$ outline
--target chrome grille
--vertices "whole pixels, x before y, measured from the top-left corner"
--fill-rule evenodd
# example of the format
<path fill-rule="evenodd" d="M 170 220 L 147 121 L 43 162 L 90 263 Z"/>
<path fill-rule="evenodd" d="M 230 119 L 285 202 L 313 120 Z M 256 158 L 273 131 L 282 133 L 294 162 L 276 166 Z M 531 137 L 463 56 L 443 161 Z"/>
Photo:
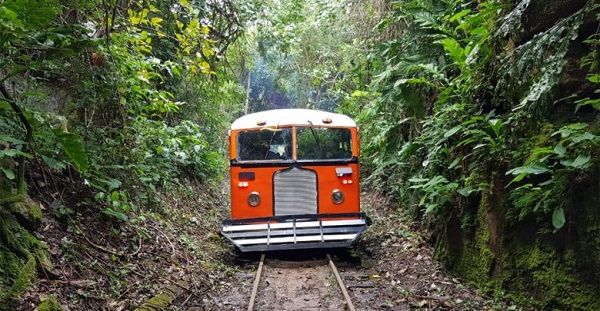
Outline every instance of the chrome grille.
<path fill-rule="evenodd" d="M 275 173 L 274 178 L 274 216 L 306 214 L 316 214 L 318 209 L 317 204 L 317 187 L 316 172 L 304 169 L 293 168 L 288 170 L 283 170 Z"/>

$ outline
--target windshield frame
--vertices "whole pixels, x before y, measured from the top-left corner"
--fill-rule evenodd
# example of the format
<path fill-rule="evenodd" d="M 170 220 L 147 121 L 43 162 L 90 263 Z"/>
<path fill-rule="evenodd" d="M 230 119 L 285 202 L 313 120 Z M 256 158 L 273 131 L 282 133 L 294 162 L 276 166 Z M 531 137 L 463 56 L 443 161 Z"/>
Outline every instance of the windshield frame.
<path fill-rule="evenodd" d="M 311 125 L 289 126 L 270 128 L 265 127 L 235 131 L 234 136 L 232 141 L 235 145 L 236 154 L 231 161 L 243 163 L 261 163 L 270 164 L 298 162 L 300 163 L 313 162 L 322 162 L 326 163 L 333 162 L 353 162 L 357 161 L 357 157 L 354 152 L 356 138 L 354 137 L 355 133 L 351 127 L 337 127 L 315 126 Z M 341 130 L 348 131 L 338 135 L 347 135 L 345 141 L 337 141 L 344 144 L 344 157 L 332 157 L 306 158 L 302 157 L 302 151 L 298 155 L 299 151 L 298 133 L 304 130 L 311 132 L 313 143 L 318 142 L 320 149 L 323 148 L 324 153 L 329 153 L 329 149 L 325 148 L 318 135 L 327 129 L 336 130 Z M 259 137 L 263 131 L 271 133 L 269 140 L 262 138 L 262 143 L 267 142 L 270 148 L 265 149 L 266 145 L 261 147 L 263 151 L 271 149 L 272 146 L 282 146 L 282 144 L 273 144 L 273 140 L 281 139 L 275 137 L 278 132 L 282 132 L 289 131 L 287 139 L 283 148 L 288 148 L 285 153 L 288 157 L 270 158 L 266 156 L 263 158 L 256 155 L 249 158 L 240 156 L 245 152 L 240 137 L 248 133 L 255 133 Z"/>

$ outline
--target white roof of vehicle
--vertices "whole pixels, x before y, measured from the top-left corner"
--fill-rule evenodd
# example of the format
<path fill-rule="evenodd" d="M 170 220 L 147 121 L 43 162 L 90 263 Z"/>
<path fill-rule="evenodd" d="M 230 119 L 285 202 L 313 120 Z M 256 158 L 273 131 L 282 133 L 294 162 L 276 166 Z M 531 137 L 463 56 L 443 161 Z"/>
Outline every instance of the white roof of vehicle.
<path fill-rule="evenodd" d="M 249 114 L 241 117 L 234 121 L 231 126 L 232 130 L 267 127 L 289 126 L 293 125 L 308 126 L 312 125 L 317 126 L 344 127 L 356 127 L 356 122 L 346 115 L 316 110 L 304 109 L 276 109 Z M 325 119 L 329 119 L 332 123 L 323 123 Z M 265 122 L 265 124 L 260 123 Z"/>

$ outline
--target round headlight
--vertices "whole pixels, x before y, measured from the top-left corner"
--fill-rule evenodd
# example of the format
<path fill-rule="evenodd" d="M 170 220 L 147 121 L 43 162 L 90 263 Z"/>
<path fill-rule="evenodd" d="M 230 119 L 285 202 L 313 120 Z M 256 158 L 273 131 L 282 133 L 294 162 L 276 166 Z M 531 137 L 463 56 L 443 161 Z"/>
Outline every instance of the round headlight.
<path fill-rule="evenodd" d="M 254 207 L 258 206 L 261 202 L 261 200 L 259 194 L 256 192 L 252 192 L 248 197 L 247 201 L 250 206 Z"/>
<path fill-rule="evenodd" d="M 343 193 L 339 190 L 335 189 L 337 190 L 334 190 L 331 197 L 333 202 L 336 204 L 340 204 L 344 201 L 344 197 Z"/>

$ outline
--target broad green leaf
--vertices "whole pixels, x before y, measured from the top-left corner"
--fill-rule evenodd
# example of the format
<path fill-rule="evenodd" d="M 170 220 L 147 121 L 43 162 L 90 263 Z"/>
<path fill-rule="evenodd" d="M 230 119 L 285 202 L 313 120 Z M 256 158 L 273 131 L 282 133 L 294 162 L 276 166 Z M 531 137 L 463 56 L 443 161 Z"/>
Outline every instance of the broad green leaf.
<path fill-rule="evenodd" d="M 114 202 L 119 200 L 120 196 L 120 192 L 118 191 L 113 191 L 111 194 L 111 200 Z"/>
<path fill-rule="evenodd" d="M 574 137 L 572 139 L 574 143 L 579 143 L 583 141 L 591 141 L 598 140 L 599 137 L 591 133 L 587 132 L 586 132 L 582 134 Z"/>
<path fill-rule="evenodd" d="M 8 142 L 14 144 L 21 145 L 26 144 L 26 142 L 8 135 L 0 135 L 0 141 Z"/>
<path fill-rule="evenodd" d="M 475 189 L 469 186 L 467 186 L 463 188 L 458 190 L 458 193 L 465 197 L 467 197 L 472 193 L 478 191 L 478 189 Z"/>
<path fill-rule="evenodd" d="M 576 159 L 574 160 L 570 160 L 566 159 L 561 161 L 561 165 L 562 164 L 566 166 L 577 168 L 582 168 L 589 162 L 591 158 L 590 155 L 578 155 Z"/>
<path fill-rule="evenodd" d="M 185 7 L 187 8 L 191 8 L 192 7 L 189 1 L 187 0 L 180 0 L 180 4 Z"/>
<path fill-rule="evenodd" d="M 542 174 L 550 171 L 546 166 L 545 164 L 541 163 L 534 163 L 529 165 L 515 168 L 510 170 L 506 172 L 506 175 L 513 174 L 511 175 L 530 174 Z"/>
<path fill-rule="evenodd" d="M 32 156 L 19 150 L 15 149 L 7 149 L 5 150 L 0 150 L 0 158 L 7 156 L 11 157 L 22 156 L 30 159 L 33 158 Z"/>
<path fill-rule="evenodd" d="M 60 143 L 62 149 L 72 162 L 75 167 L 76 168 L 81 171 L 87 171 L 88 167 L 88 161 L 87 156 L 85 153 L 83 145 L 78 135 L 68 132 L 57 130 L 52 131 L 58 139 Z"/>
<path fill-rule="evenodd" d="M 565 214 L 563 208 L 557 208 L 559 209 L 555 209 L 552 215 L 552 223 L 553 225 L 557 230 L 562 228 L 566 222 Z"/>
<path fill-rule="evenodd" d="M 509 183 L 509 185 L 513 183 L 518 182 L 524 179 L 528 174 L 523 173 L 518 175 Z"/>
<path fill-rule="evenodd" d="M 466 9 L 452 16 L 449 20 L 451 22 L 453 22 L 471 13 L 471 9 Z"/>
<path fill-rule="evenodd" d="M 2 170 L 7 179 L 12 180 L 15 178 L 15 174 L 13 170 L 6 168 L 0 168 L 0 170 Z"/>
<path fill-rule="evenodd" d="M 430 214 L 432 213 L 437 209 L 438 205 L 439 204 L 430 204 L 426 206 L 425 214 Z"/>
<path fill-rule="evenodd" d="M 561 128 L 557 131 L 552 134 L 551 136 L 556 136 L 554 135 L 560 134 L 562 138 L 565 138 L 575 133 L 577 133 L 581 130 L 590 126 L 586 123 L 578 122 L 580 123 L 576 123 L 570 124 Z"/>
<path fill-rule="evenodd" d="M 458 166 L 458 165 L 462 159 L 462 157 L 457 157 L 459 158 L 455 158 L 452 163 L 448 166 L 448 169 L 452 169 Z"/>
<path fill-rule="evenodd" d="M 566 153 L 567 152 L 565 148 L 560 144 L 556 145 L 553 151 L 555 151 L 553 152 L 559 156 L 564 156 Z"/>
<path fill-rule="evenodd" d="M 119 212 L 116 211 L 110 208 L 106 208 L 103 212 L 108 215 L 114 216 L 115 217 L 121 220 L 126 221 L 128 220 L 128 216 L 123 213 Z"/>
<path fill-rule="evenodd" d="M 447 138 L 453 135 L 459 131 L 463 129 L 464 128 L 460 125 L 459 125 L 447 131 L 444 135 L 445 138 Z"/>
<path fill-rule="evenodd" d="M 496 137 L 500 136 L 500 129 L 503 127 L 504 123 L 502 119 L 493 119 L 488 121 L 492 129 L 496 136 Z"/>
<path fill-rule="evenodd" d="M 43 162 L 51 168 L 58 171 L 66 168 L 68 164 L 67 162 L 61 161 L 51 157 L 46 156 L 42 154 L 40 156 Z"/>
<path fill-rule="evenodd" d="M 413 177 L 415 178 L 411 178 L 410 177 L 409 182 L 418 183 L 423 183 L 429 181 L 429 179 L 423 178 Z"/>
<path fill-rule="evenodd" d="M 464 49 L 462 47 L 455 39 L 451 38 L 445 38 L 440 41 L 440 42 L 448 53 L 451 58 L 454 62 L 455 63 L 461 67 L 464 65 L 466 57 Z"/>
<path fill-rule="evenodd" d="M 98 201 L 103 200 L 105 197 L 105 193 L 103 192 L 98 192 L 98 194 L 97 192 L 95 196 L 94 194 L 94 199 Z"/>

